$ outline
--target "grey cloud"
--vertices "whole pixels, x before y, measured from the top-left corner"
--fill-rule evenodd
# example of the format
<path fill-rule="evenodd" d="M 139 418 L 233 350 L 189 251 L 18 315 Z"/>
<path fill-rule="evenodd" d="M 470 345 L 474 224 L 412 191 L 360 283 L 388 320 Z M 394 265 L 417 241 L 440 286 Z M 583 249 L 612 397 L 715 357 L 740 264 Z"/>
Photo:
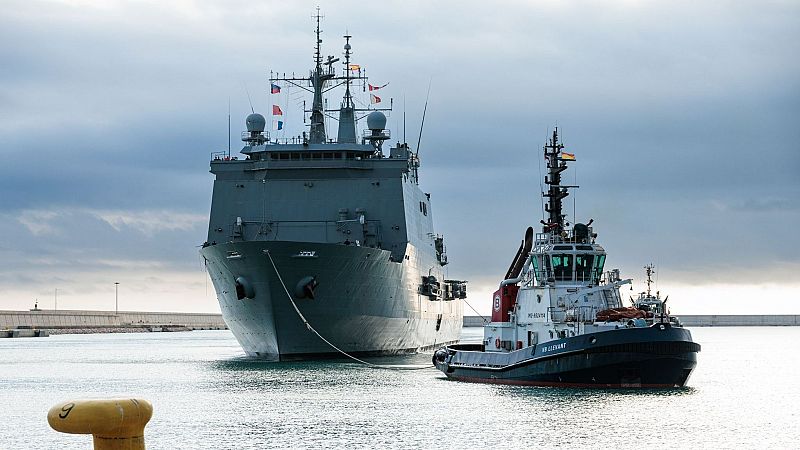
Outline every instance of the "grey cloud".
<path fill-rule="evenodd" d="M 428 81 L 433 85 L 421 148 L 423 188 L 433 194 L 437 230 L 447 235 L 451 276 L 482 280 L 502 276 L 526 226 L 539 221 L 539 151 L 551 128 L 558 123 L 570 151 L 577 154 L 577 219 L 595 218 L 601 240 L 611 253 L 610 262 L 635 273 L 652 258 L 687 280 L 740 279 L 733 271 L 742 253 L 753 264 L 770 267 L 798 261 L 785 244 L 785 225 L 797 222 L 800 193 L 800 59 L 799 6 L 790 2 L 604 2 L 510 3 L 493 8 L 479 2 L 365 4 L 353 1 L 323 8 L 324 54 L 340 54 L 344 30 L 352 32 L 355 57 L 373 79 L 391 83 L 385 95 L 394 98 L 395 110 L 388 121 L 395 139 L 402 137 L 403 103 L 407 114 L 406 140 L 415 145 Z M 0 184 L 0 258 L 18 262 L 17 283 L 35 285 L 36 257 L 78 266 L 85 273 L 117 270 L 108 261 L 129 261 L 131 270 L 155 260 L 185 271 L 197 270 L 196 245 L 205 239 L 205 224 L 193 223 L 190 228 L 138 231 L 123 223 L 116 229 L 88 210 L 114 211 L 129 218 L 165 209 L 190 218 L 208 214 L 212 177 L 208 172 L 209 154 L 227 147 L 227 104 L 230 96 L 234 147 L 249 107 L 245 85 L 257 110 L 267 111 L 272 100 L 265 92 L 269 69 L 305 74 L 311 64 L 312 24 L 308 17 L 315 5 L 272 2 L 130 4 L 126 3 L 78 4 L 11 1 L 0 14 Z M 56 222 L 32 216 L 27 228 L 16 219 L 26 210 L 60 213 Z M 290 133 L 301 132 L 294 95 L 286 124 Z M 690 262 L 701 270 L 681 272 Z M 56 227 L 31 234 L 35 226 Z"/>

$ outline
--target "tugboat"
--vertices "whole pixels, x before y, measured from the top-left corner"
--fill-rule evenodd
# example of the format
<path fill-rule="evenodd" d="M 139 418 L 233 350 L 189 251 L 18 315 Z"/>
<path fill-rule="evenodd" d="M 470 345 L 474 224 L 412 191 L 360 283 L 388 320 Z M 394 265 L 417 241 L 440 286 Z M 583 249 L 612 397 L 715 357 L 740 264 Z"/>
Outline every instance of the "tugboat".
<path fill-rule="evenodd" d="M 441 347 L 433 355 L 433 364 L 449 378 L 462 381 L 520 385 L 580 387 L 680 387 L 685 385 L 695 367 L 700 346 L 692 340 L 691 334 L 663 308 L 663 302 L 647 293 L 635 307 L 623 307 L 619 287 L 631 283 L 630 279 L 621 279 L 619 269 L 603 272 L 607 252 L 596 241 L 597 235 L 591 226 L 594 220 L 569 226 L 562 211 L 562 201 L 575 186 L 562 185 L 561 175 L 567 168 L 567 161 L 575 161 L 574 155 L 563 151 L 556 128 L 543 150 L 549 172 L 544 181 L 549 187 L 543 194 L 548 221 L 542 220 L 542 233 L 535 233 L 530 226 L 506 275 L 494 295 L 492 319 L 484 328 L 484 341 L 479 344 L 458 344 Z"/>
<path fill-rule="evenodd" d="M 680 320 L 674 316 L 670 316 L 666 307 L 669 296 L 667 296 L 662 300 L 660 296 L 660 292 L 656 291 L 655 295 L 652 294 L 651 286 L 653 282 L 652 277 L 655 273 L 653 264 L 649 264 L 644 267 L 647 279 L 646 278 L 647 291 L 639 293 L 637 300 L 631 299 L 631 303 L 636 310 L 643 311 L 646 317 L 651 317 L 664 315 L 664 317 L 668 317 L 671 322 L 680 325 Z"/>

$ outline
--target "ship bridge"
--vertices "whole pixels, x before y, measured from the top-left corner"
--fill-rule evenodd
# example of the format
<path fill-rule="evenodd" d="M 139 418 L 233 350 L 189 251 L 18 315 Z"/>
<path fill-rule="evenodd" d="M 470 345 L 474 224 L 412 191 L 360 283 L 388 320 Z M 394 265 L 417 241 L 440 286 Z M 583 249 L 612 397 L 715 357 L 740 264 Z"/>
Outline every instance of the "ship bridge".
<path fill-rule="evenodd" d="M 315 67 L 308 76 L 270 76 L 271 89 L 281 91 L 277 83 L 313 93 L 313 103 L 305 113 L 310 113 L 309 129 L 293 137 L 276 136 L 266 130 L 267 118 L 253 110 L 246 120 L 246 130 L 240 135 L 243 145 L 238 156 L 231 156 L 230 150 L 212 153 L 210 167 L 215 179 L 207 245 L 261 241 L 299 242 L 375 248 L 387 252 L 386 258 L 393 263 L 407 262 L 420 267 L 420 271 L 441 281 L 444 276 L 431 270 L 447 264 L 443 238 L 434 232 L 430 196 L 419 188 L 420 155 L 405 143 L 388 144 L 391 135 L 384 111 L 391 111 L 392 100 L 387 108 L 357 108 L 352 95 L 356 87 L 365 92 L 368 85 L 366 74 L 350 62 L 350 35 L 345 36 L 343 67 L 339 76 L 332 65 L 340 59 L 330 56 L 324 63 L 320 51 L 321 40 L 318 27 Z M 332 110 L 325 109 L 324 93 L 340 85 L 345 91 L 340 108 Z M 334 138 L 325 125 L 330 118 L 338 122 L 338 134 Z M 359 133 L 356 126 L 363 119 L 367 126 Z M 272 115 L 283 114 L 276 105 Z M 339 112 L 338 119 L 329 113 Z"/>
<path fill-rule="evenodd" d="M 543 250 L 532 258 L 533 271 L 538 283 L 542 285 L 558 283 L 563 284 L 579 284 L 598 285 L 603 272 L 606 254 L 603 248 L 598 245 L 564 244 L 557 244 Z"/>

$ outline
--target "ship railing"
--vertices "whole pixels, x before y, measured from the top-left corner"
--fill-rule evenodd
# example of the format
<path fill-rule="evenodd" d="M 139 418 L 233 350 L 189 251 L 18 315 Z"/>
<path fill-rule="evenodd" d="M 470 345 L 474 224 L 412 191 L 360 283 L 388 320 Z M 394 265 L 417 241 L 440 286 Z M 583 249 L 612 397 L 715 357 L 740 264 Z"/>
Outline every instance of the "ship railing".
<path fill-rule="evenodd" d="M 389 129 L 380 130 L 377 134 L 373 134 L 373 130 L 366 129 L 362 131 L 362 138 L 369 140 L 370 139 L 376 139 L 385 140 L 391 138 L 391 133 Z"/>
<path fill-rule="evenodd" d="M 561 241 L 561 237 L 552 233 L 535 233 L 535 244 L 539 245 L 544 244 L 549 244 L 556 243 Z"/>
<path fill-rule="evenodd" d="M 596 319 L 597 308 L 593 306 L 577 306 L 573 307 L 559 306 L 552 307 L 552 306 L 547 309 L 547 318 L 549 322 L 559 322 L 564 323 L 568 322 L 591 323 Z"/>
<path fill-rule="evenodd" d="M 238 160 L 238 156 L 230 156 L 228 152 L 229 151 L 219 151 L 215 152 L 211 152 L 211 161 L 234 161 Z"/>
<path fill-rule="evenodd" d="M 230 226 L 230 236 L 233 240 L 252 241 L 271 241 L 300 239 L 323 243 L 331 243 L 379 248 L 382 241 L 381 220 L 365 220 L 363 225 L 357 220 L 347 221 L 353 227 L 343 225 L 342 221 L 329 220 L 307 221 L 279 221 L 243 218 L 234 222 Z M 225 232 L 221 227 L 217 231 Z"/>
<path fill-rule="evenodd" d="M 270 133 L 265 131 L 261 132 L 255 132 L 243 131 L 241 134 L 241 141 L 258 141 L 265 142 L 270 140 Z"/>
<path fill-rule="evenodd" d="M 617 281 L 621 281 L 620 270 L 618 269 L 614 269 L 607 271 L 604 273 L 601 281 L 604 283 L 612 283 Z"/>

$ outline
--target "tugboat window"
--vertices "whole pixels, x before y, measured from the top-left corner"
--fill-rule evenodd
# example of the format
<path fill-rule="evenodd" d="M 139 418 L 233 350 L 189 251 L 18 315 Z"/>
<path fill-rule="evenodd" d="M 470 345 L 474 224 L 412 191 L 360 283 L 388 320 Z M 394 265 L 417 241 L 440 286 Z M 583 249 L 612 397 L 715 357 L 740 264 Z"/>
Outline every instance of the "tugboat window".
<path fill-rule="evenodd" d="M 602 274 L 605 259 L 605 255 L 598 255 L 594 261 L 594 284 L 599 284 L 600 279 Z"/>
<path fill-rule="evenodd" d="M 544 265 L 544 271 L 545 277 L 546 279 L 550 279 L 552 276 L 550 261 L 550 260 L 551 259 L 546 256 L 543 257 Z"/>
<path fill-rule="evenodd" d="M 572 255 L 567 254 L 552 255 L 552 264 L 555 281 L 572 281 Z"/>
<path fill-rule="evenodd" d="M 578 281 L 590 281 L 592 278 L 593 261 L 594 257 L 593 255 L 582 254 L 578 254 L 575 258 L 576 273 L 576 277 Z"/>

